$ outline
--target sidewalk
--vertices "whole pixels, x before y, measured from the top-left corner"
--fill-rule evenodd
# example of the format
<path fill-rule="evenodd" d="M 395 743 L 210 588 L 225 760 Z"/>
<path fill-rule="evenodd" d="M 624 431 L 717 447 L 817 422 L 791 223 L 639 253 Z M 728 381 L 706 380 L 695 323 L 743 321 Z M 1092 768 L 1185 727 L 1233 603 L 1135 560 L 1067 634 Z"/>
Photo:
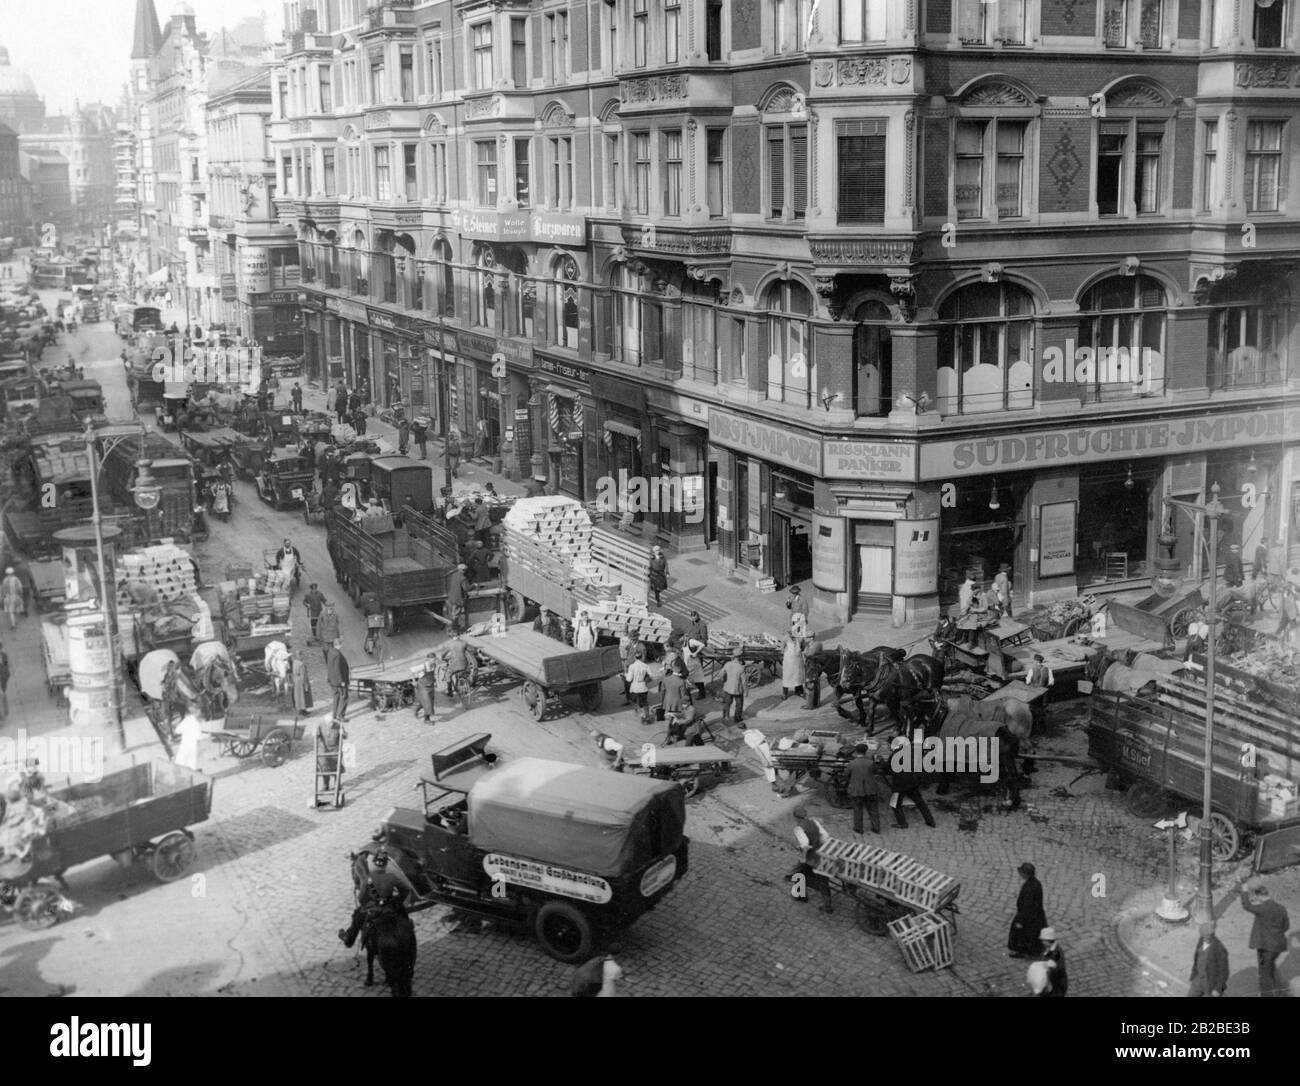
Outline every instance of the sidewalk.
<path fill-rule="evenodd" d="M 696 610 L 712 630 L 761 630 L 779 636 L 789 628 L 789 613 L 785 606 L 786 593 L 762 594 L 751 588 L 744 577 L 723 575 L 717 565 L 717 551 L 713 549 L 677 556 L 668 548 L 670 586 L 660 605 L 651 608 L 667 616 L 678 628 L 687 626 L 689 611 Z M 913 627 L 893 628 L 887 619 L 874 620 L 859 618 L 848 626 L 810 624 L 818 640 L 834 641 L 854 650 L 879 646 L 906 647 L 925 639 L 930 630 Z M 490 458 L 462 459 L 456 479 L 456 490 L 475 491 L 490 481 L 497 492 L 505 496 L 523 496 L 525 485 L 492 472 Z M 367 421 L 367 434 L 396 449 L 396 429 L 372 418 Z M 304 409 L 329 413 L 325 389 L 304 386 Z M 437 486 L 443 482 L 443 439 L 431 436 L 428 444 Z M 287 401 L 286 383 L 291 389 L 292 382 L 282 382 L 280 397 Z"/>
<path fill-rule="evenodd" d="M 1169 923 L 1154 914 L 1166 894 L 1162 886 L 1137 892 L 1125 902 L 1116 919 L 1116 932 L 1121 945 L 1134 961 L 1166 984 L 1172 995 L 1185 996 L 1199 933 L 1194 918 L 1180 923 Z M 1248 945 L 1254 917 L 1241 906 L 1240 885 L 1250 874 L 1250 856 L 1231 865 L 1217 867 L 1213 894 L 1216 935 L 1228 950 L 1230 975 L 1226 996 L 1259 998 L 1256 954 Z M 1291 995 L 1300 998 L 1300 869 L 1294 866 L 1262 876 L 1274 900 L 1285 907 L 1291 919 L 1291 950 L 1279 960 L 1277 969 L 1280 982 L 1289 987 Z M 1179 901 L 1193 911 L 1197 874 L 1197 839 L 1190 831 L 1180 843 Z"/>

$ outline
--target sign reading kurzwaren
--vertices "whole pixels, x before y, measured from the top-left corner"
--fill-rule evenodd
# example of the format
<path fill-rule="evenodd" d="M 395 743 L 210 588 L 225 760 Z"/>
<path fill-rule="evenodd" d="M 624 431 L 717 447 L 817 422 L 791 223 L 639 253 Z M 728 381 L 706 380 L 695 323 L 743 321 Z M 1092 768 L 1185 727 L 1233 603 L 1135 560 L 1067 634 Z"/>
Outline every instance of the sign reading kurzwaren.
<path fill-rule="evenodd" d="M 709 421 L 710 440 L 717 444 L 802 472 L 818 476 L 822 475 L 821 439 L 801 435 L 786 428 L 778 428 L 740 417 L 714 407 L 710 412 Z"/>
<path fill-rule="evenodd" d="M 1136 459 L 1300 438 L 1300 405 L 1192 418 L 1176 418 L 1031 433 L 928 443 L 921 447 L 921 474 L 922 479 L 948 479 L 956 475 L 976 475 L 1073 463 L 1104 461 L 1118 457 Z"/>

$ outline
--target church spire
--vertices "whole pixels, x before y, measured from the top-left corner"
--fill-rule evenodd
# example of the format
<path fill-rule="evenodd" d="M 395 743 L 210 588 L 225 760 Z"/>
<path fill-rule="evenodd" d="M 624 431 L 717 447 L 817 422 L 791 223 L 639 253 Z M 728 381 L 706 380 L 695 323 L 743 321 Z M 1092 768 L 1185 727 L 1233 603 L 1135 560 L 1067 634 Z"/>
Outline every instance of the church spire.
<path fill-rule="evenodd" d="M 137 0 L 134 34 L 134 41 L 131 55 L 132 59 L 149 59 L 156 55 L 162 43 L 162 36 L 153 0 Z"/>

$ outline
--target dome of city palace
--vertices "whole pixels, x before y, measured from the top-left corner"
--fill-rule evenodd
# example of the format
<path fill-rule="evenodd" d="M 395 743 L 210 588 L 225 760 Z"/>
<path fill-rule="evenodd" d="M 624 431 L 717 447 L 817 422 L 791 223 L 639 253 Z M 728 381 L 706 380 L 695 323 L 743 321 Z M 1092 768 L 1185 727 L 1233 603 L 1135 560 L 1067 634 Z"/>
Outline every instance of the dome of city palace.
<path fill-rule="evenodd" d="M 7 49 L 0 47 L 0 97 L 39 97 L 33 80 L 23 71 L 11 66 Z"/>

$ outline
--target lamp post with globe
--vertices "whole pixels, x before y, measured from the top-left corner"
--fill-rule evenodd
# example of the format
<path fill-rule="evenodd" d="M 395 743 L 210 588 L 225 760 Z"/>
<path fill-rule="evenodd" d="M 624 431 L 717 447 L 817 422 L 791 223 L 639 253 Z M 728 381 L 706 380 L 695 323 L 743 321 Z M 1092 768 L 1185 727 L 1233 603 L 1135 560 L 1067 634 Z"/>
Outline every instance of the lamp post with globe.
<path fill-rule="evenodd" d="M 1212 874 L 1214 851 L 1212 808 L 1214 709 L 1215 691 L 1217 607 L 1217 555 L 1219 524 L 1226 511 L 1219 499 L 1220 487 L 1216 482 L 1210 489 L 1211 499 L 1205 504 L 1165 497 L 1164 504 L 1171 512 L 1170 523 L 1160 539 L 1161 545 L 1173 548 L 1166 540 L 1173 538 L 1172 511 L 1178 508 L 1193 517 L 1201 528 L 1200 536 L 1206 540 L 1208 548 L 1209 581 L 1206 608 L 1207 623 L 1205 717 L 1202 805 L 1199 839 L 1199 874 L 1195 908 L 1197 923 L 1213 921 Z M 1172 598 L 1182 584 L 1181 567 L 1172 559 L 1157 559 L 1155 563 L 1157 571 L 1152 581 L 1153 590 L 1164 598 Z"/>

